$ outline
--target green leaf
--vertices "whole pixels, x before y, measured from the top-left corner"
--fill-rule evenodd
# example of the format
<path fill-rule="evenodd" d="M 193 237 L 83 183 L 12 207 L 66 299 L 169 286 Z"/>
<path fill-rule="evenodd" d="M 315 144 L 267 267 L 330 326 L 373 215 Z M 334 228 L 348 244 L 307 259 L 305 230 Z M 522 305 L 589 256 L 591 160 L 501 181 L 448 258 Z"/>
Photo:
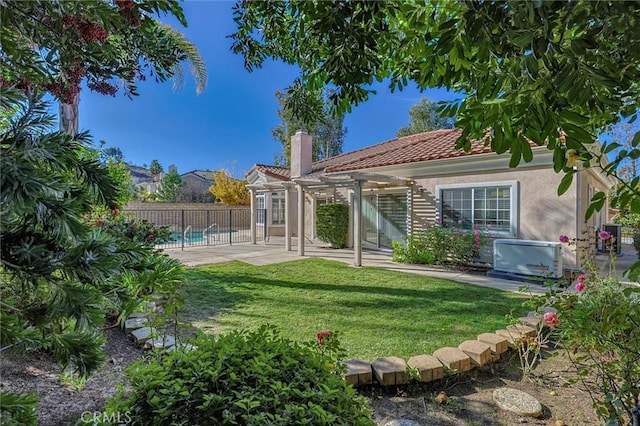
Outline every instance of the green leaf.
<path fill-rule="evenodd" d="M 604 146 L 603 153 L 606 154 L 607 154 L 621 147 L 622 145 L 618 143 L 614 142 L 610 142 L 612 143 L 606 144 Z"/>
<path fill-rule="evenodd" d="M 563 178 L 562 179 L 558 187 L 557 192 L 558 196 L 560 196 L 566 192 L 570 187 L 573 181 L 574 172 L 572 170 L 571 172 L 567 172 Z"/>

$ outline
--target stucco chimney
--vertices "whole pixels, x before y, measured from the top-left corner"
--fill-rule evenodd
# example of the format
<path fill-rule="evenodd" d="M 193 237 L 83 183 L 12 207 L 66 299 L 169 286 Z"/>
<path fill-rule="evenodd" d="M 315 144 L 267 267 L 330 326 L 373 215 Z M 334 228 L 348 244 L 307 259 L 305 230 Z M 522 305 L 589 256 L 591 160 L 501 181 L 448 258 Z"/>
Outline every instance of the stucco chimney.
<path fill-rule="evenodd" d="M 291 177 L 296 178 L 310 173 L 312 168 L 312 137 L 304 130 L 298 130 L 291 138 L 291 155 L 290 159 L 291 169 Z"/>

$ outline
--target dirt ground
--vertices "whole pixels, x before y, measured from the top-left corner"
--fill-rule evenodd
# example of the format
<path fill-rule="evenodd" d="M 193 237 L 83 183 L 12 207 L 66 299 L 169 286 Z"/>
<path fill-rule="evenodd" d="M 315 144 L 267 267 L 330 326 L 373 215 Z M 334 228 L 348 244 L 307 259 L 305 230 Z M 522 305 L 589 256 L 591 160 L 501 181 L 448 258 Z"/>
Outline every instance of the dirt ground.
<path fill-rule="evenodd" d="M 588 394 L 577 385 L 566 387 L 561 386 L 576 375 L 570 361 L 562 352 L 543 360 L 535 369 L 529 378 L 522 377 L 518 356 L 515 351 L 510 351 L 497 363 L 434 383 L 424 384 L 416 383 L 402 387 L 384 388 L 376 386 L 359 391 L 368 398 L 374 413 L 374 419 L 377 425 L 383 425 L 394 419 L 407 419 L 426 426 L 458 426 L 503 425 L 507 426 L 519 424 L 534 425 L 554 425 L 577 426 L 600 425 Z M 521 390 L 533 396 L 542 404 L 543 414 L 539 419 L 525 418 L 502 410 L 493 402 L 492 395 L 494 390 L 505 386 Z M 437 400 L 440 392 L 445 392 L 446 398 L 441 404 Z"/>
<path fill-rule="evenodd" d="M 116 385 L 124 383 L 124 369 L 144 352 L 129 341 L 121 329 L 107 329 L 105 333 L 107 340 L 105 348 L 107 361 L 101 369 L 90 377 L 79 391 L 61 381 L 60 368 L 50 356 L 41 352 L 31 352 L 26 356 L 8 350 L 3 352 L 0 357 L 0 389 L 4 391 L 21 392 L 35 392 L 40 400 L 38 408 L 39 426 L 54 426 L 73 425 L 84 415 L 88 420 L 93 412 L 101 412 L 107 399 L 116 393 Z"/>
<path fill-rule="evenodd" d="M 569 361 L 563 355 L 546 359 L 535 369 L 533 379 L 521 378 L 517 356 L 513 351 L 497 363 L 434 383 L 426 384 L 415 383 L 407 386 L 384 388 L 377 386 L 363 388 L 358 391 L 370 401 L 376 425 L 384 425 L 393 419 L 407 419 L 426 426 L 446 426 L 513 425 L 517 424 L 540 425 L 556 425 L 556 420 L 562 420 L 566 426 L 579 426 L 598 425 L 588 394 L 576 387 L 563 388 L 562 384 L 573 375 Z M 124 382 L 124 368 L 141 355 L 142 351 L 130 342 L 120 329 L 105 330 L 107 341 L 106 348 L 107 362 L 101 370 L 92 376 L 80 390 L 75 390 L 62 383 L 60 376 L 60 369 L 51 358 L 42 353 L 30 354 L 29 358 L 7 351 L 3 352 L 0 361 L 0 389 L 7 391 L 35 391 L 40 399 L 38 412 L 40 426 L 59 426 L 73 424 L 85 413 L 100 412 L 106 400 L 116 392 L 115 386 Z M 492 401 L 492 390 L 503 386 L 507 386 L 522 390 L 536 397 L 543 404 L 544 412 L 540 419 L 523 418 L 501 411 Z M 443 390 L 447 396 L 443 404 L 436 403 L 436 397 Z"/>

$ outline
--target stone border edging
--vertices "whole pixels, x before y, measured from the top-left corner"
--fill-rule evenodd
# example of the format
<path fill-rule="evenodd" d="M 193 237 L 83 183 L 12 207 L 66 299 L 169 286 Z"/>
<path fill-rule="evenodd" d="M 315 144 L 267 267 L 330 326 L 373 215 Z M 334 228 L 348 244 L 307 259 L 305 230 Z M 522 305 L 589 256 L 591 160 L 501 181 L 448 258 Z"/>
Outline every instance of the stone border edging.
<path fill-rule="evenodd" d="M 431 382 L 444 378 L 445 374 L 459 374 L 490 363 L 495 362 L 521 339 L 535 337 L 540 320 L 537 316 L 530 315 L 518 319 L 519 323 L 510 325 L 505 329 L 497 330 L 493 333 L 483 333 L 478 335 L 476 340 L 468 340 L 460 344 L 457 348 L 449 347 L 440 348 L 431 355 L 427 354 L 412 356 L 407 362 L 403 358 L 393 357 L 379 357 L 371 363 L 365 360 L 353 359 L 344 361 L 347 367 L 345 378 L 348 384 L 355 386 L 372 385 L 375 381 L 383 386 L 387 386 L 407 384 L 411 381 L 411 376 L 408 372 L 409 367 L 417 372 L 418 382 Z"/>

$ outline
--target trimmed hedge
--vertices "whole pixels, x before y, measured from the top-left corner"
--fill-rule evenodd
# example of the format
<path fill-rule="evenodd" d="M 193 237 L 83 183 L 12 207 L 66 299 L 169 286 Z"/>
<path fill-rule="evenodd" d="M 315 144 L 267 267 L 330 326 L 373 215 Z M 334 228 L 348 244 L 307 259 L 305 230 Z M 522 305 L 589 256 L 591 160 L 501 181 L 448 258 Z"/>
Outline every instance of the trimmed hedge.
<path fill-rule="evenodd" d="M 341 370 L 333 358 L 317 349 L 324 342 L 301 344 L 281 337 L 273 326 L 263 326 L 254 332 L 240 331 L 217 337 L 204 336 L 193 342 L 196 350 L 176 350 L 146 363 L 141 359 L 127 368 L 131 391 L 120 390 L 107 404 L 105 417 L 126 412 L 132 425 L 152 424 L 159 425 L 179 424 L 184 425 L 343 425 L 373 425 L 366 402 L 341 376 Z"/>
<path fill-rule="evenodd" d="M 349 216 L 349 207 L 345 204 L 335 203 L 319 206 L 316 210 L 316 229 L 317 237 L 322 241 L 330 243 L 335 248 L 345 248 L 347 239 Z"/>

